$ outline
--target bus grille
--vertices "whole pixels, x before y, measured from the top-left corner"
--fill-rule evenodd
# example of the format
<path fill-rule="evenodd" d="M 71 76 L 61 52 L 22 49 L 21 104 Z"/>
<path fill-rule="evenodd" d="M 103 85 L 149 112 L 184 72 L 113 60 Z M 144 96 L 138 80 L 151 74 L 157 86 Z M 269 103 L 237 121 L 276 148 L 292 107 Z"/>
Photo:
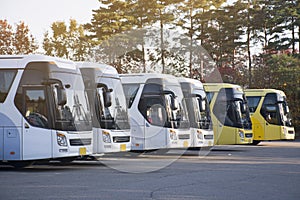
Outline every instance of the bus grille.
<path fill-rule="evenodd" d="M 207 139 L 213 139 L 213 135 L 204 135 L 204 138 Z"/>
<path fill-rule="evenodd" d="M 130 136 L 115 136 L 117 137 L 113 137 L 113 141 L 114 143 L 118 143 L 129 142 L 130 140 Z"/>
<path fill-rule="evenodd" d="M 179 134 L 178 137 L 180 139 L 190 139 L 190 135 L 188 134 Z"/>
<path fill-rule="evenodd" d="M 252 133 L 246 133 L 245 136 L 247 138 L 251 138 L 252 137 Z"/>
<path fill-rule="evenodd" d="M 294 131 L 293 130 L 289 130 L 288 133 L 289 134 L 294 134 Z"/>
<path fill-rule="evenodd" d="M 86 138 L 88 139 L 70 139 L 70 145 L 73 146 L 78 146 L 87 145 L 91 145 L 91 143 L 92 139 L 90 138 Z"/>

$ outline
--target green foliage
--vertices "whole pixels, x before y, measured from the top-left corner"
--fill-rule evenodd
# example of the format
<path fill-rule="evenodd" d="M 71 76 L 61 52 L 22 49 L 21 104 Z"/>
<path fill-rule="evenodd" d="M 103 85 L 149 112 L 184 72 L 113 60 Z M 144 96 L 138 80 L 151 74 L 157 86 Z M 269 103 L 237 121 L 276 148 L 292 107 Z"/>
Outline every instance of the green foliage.
<path fill-rule="evenodd" d="M 64 22 L 57 21 L 52 23 L 51 29 L 52 33 L 46 32 L 44 35 L 43 46 L 46 55 L 56 56 L 58 57 L 70 59 L 77 61 L 82 61 L 87 59 L 89 51 L 91 47 L 90 41 L 88 39 L 85 35 L 85 31 L 82 25 L 78 24 L 76 20 L 70 19 L 70 23 L 68 27 Z"/>
<path fill-rule="evenodd" d="M 123 32 L 131 29 L 131 24 L 134 20 L 133 16 L 126 15 L 131 8 L 129 4 L 125 1 L 117 0 L 99 0 L 100 4 L 99 9 L 93 11 L 93 18 L 91 19 L 91 23 L 87 23 L 84 27 L 90 32 L 89 37 L 95 40 L 98 45 L 103 41 L 108 40 L 112 36 Z"/>
<path fill-rule="evenodd" d="M 275 55 L 262 57 L 263 61 L 259 67 L 255 69 L 254 74 L 254 79 L 253 88 L 273 88 L 283 90 L 287 96 L 289 103 L 294 123 L 299 129 L 300 127 L 300 93 L 300 61 L 299 57 L 285 54 L 280 55 Z"/>

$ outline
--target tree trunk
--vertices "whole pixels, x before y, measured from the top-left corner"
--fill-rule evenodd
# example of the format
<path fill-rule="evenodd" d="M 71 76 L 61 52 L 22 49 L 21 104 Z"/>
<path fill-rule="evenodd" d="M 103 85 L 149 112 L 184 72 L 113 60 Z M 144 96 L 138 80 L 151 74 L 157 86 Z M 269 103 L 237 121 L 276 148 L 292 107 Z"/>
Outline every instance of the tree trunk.
<path fill-rule="evenodd" d="M 163 24 L 163 22 L 161 10 L 159 10 L 160 18 L 160 31 L 161 47 L 161 54 L 162 70 L 163 75 L 165 72 L 165 66 L 164 51 L 164 42 L 163 27 L 164 29 Z"/>

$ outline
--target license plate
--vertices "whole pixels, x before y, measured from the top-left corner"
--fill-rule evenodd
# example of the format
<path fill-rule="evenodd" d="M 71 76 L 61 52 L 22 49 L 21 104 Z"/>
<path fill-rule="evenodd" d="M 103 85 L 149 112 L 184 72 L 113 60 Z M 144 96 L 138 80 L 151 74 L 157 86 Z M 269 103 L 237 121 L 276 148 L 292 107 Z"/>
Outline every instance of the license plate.
<path fill-rule="evenodd" d="M 185 146 L 183 147 L 188 147 L 189 145 L 188 141 L 184 141 L 183 145 Z"/>
<path fill-rule="evenodd" d="M 126 151 L 126 144 L 121 144 L 120 147 L 120 151 Z"/>
<path fill-rule="evenodd" d="M 79 149 L 79 155 L 86 155 L 86 149 L 87 148 L 83 147 Z"/>

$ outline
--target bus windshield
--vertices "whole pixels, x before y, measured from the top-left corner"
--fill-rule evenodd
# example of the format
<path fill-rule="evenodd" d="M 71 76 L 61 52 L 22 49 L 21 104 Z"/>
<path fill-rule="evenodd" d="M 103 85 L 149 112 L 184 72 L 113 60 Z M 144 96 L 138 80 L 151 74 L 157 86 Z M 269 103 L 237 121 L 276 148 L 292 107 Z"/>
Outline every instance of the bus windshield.
<path fill-rule="evenodd" d="M 261 109 L 261 113 L 264 118 L 271 124 L 287 126 L 291 127 L 292 126 L 290 114 L 288 105 L 286 99 L 286 97 L 279 94 L 271 93 L 270 93 L 266 95 Z"/>
<path fill-rule="evenodd" d="M 66 88 L 66 100 L 67 98 L 66 104 L 60 106 L 57 97 L 56 99 L 58 91 L 57 87 L 53 86 L 55 100 L 57 112 L 56 116 L 55 125 L 58 130 L 69 131 L 86 131 L 91 130 L 92 123 L 91 122 L 90 110 L 88 106 L 86 93 L 85 93 L 83 85 L 81 85 L 82 81 L 74 79 L 73 83 L 71 84 L 70 88 Z"/>
<path fill-rule="evenodd" d="M 243 92 L 236 90 L 238 89 L 228 88 L 223 88 L 219 91 L 216 102 L 213 108 L 213 111 L 216 116 L 221 123 L 227 126 L 235 127 L 240 128 L 251 129 L 251 124 L 249 112 L 249 109 L 247 105 L 245 96 L 244 96 Z"/>
<path fill-rule="evenodd" d="M 189 109 L 189 115 L 191 121 L 191 117 L 190 115 L 194 115 L 194 122 L 190 121 L 192 127 L 202 129 L 209 129 L 211 126 L 211 119 L 209 109 L 209 105 L 205 94 L 203 90 L 203 93 L 199 93 L 196 97 L 192 97 L 190 103 L 194 105 Z M 202 106 L 203 108 L 199 107 Z"/>
<path fill-rule="evenodd" d="M 110 129 L 121 130 L 130 129 L 130 127 L 126 103 L 126 100 L 121 82 L 119 79 L 117 79 L 102 77 L 101 80 L 105 85 L 105 87 L 97 87 L 96 102 L 96 114 L 101 128 Z M 110 105 L 105 105 L 105 95 L 109 95 L 106 93 L 109 93 L 111 100 Z M 108 87 L 108 90 L 113 89 L 110 91 L 106 91 Z"/>
<path fill-rule="evenodd" d="M 171 128 L 189 128 L 189 122 L 187 112 L 186 105 L 181 89 L 180 85 L 177 86 L 173 85 L 169 85 L 163 90 L 172 92 L 176 95 L 174 96 L 173 96 L 169 94 L 164 94 L 164 97 L 167 108 L 167 110 L 166 108 L 168 118 L 167 116 L 168 121 L 167 122 L 167 126 Z M 173 108 L 172 103 L 174 100 L 178 102 L 178 106 Z"/>

